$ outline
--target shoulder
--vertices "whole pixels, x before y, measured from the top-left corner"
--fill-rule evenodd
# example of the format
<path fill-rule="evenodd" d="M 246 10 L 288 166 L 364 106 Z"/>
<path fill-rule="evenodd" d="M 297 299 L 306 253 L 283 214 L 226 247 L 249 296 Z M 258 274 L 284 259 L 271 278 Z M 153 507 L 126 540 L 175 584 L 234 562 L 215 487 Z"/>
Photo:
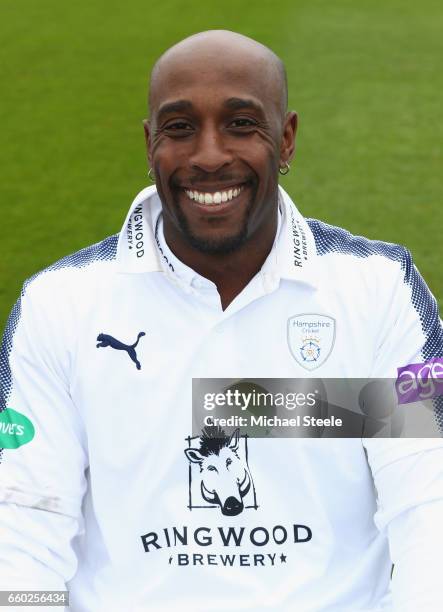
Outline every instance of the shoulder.
<path fill-rule="evenodd" d="M 320 262 L 325 261 L 325 268 L 331 268 L 336 267 L 338 271 L 345 269 L 354 271 L 358 275 L 351 280 L 358 282 L 359 277 L 364 278 L 373 285 L 377 284 L 381 287 L 405 286 L 411 302 L 419 312 L 429 307 L 433 298 L 423 279 L 414 264 L 413 258 L 409 250 L 401 245 L 367 238 L 359 235 L 355 235 L 343 228 L 330 225 L 316 219 L 307 218 L 306 221 L 312 233 L 315 242 L 316 254 L 320 258 Z"/>
<path fill-rule="evenodd" d="M 94 300 L 102 285 L 114 273 L 117 254 L 118 233 L 101 241 L 64 257 L 33 275 L 24 282 L 21 292 L 10 314 L 4 334 L 12 336 L 19 322 L 26 316 L 31 325 L 55 325 L 57 321 L 61 327 L 66 326 L 71 327 L 76 313 L 85 310 L 87 304 Z"/>
<path fill-rule="evenodd" d="M 383 286 L 399 283 L 407 285 L 414 294 L 418 293 L 422 294 L 427 288 L 422 278 L 415 268 L 411 252 L 405 247 L 398 244 L 372 239 L 359 235 L 355 235 L 343 228 L 331 225 L 316 219 L 307 218 L 306 220 L 314 239 L 316 253 L 319 258 L 320 265 L 331 271 L 335 269 L 340 275 L 345 269 L 358 274 L 353 280 L 357 281 L 357 276 L 372 284 L 376 282 Z"/>
<path fill-rule="evenodd" d="M 60 290 L 65 286 L 75 288 L 79 283 L 85 287 L 90 281 L 95 282 L 98 277 L 113 270 L 117 255 L 118 233 L 99 242 L 79 250 L 62 258 L 28 278 L 23 285 L 22 296 L 30 292 L 37 293 L 53 289 Z"/>
<path fill-rule="evenodd" d="M 372 256 L 379 256 L 384 258 L 388 261 L 399 262 L 401 266 L 405 268 L 410 267 L 412 258 L 408 250 L 403 246 L 393 243 L 370 239 L 359 235 L 355 235 L 343 228 L 331 225 L 316 219 L 307 218 L 306 220 L 315 240 L 317 255 L 322 256 L 330 254 L 341 254 L 346 255 L 352 258 L 368 258 Z"/>
<path fill-rule="evenodd" d="M 403 330 L 416 324 L 421 330 L 425 339 L 422 354 L 427 359 L 443 351 L 443 331 L 436 301 L 420 273 L 415 266 L 410 251 L 402 245 L 370 239 L 352 233 L 342 228 L 333 226 L 318 220 L 308 218 L 306 220 L 315 240 L 316 252 L 320 262 L 320 269 L 342 287 L 343 284 L 349 285 L 349 291 L 353 298 L 357 300 L 359 291 L 365 297 L 371 296 L 374 313 L 381 310 L 384 318 L 392 324 L 403 318 Z"/>
<path fill-rule="evenodd" d="M 75 323 L 84 300 L 90 300 L 91 296 L 98 286 L 97 279 L 111 270 L 116 259 L 118 235 L 114 235 L 61 259 L 27 279 L 24 284 L 20 295 L 12 309 L 6 325 L 0 350 L 0 408 L 4 401 L 5 394 L 9 393 L 12 383 L 10 357 L 13 346 L 19 346 L 24 353 L 28 354 L 37 349 L 42 351 L 44 346 L 50 346 L 49 353 L 53 354 L 59 346 L 69 346 L 66 337 L 75 335 Z"/>

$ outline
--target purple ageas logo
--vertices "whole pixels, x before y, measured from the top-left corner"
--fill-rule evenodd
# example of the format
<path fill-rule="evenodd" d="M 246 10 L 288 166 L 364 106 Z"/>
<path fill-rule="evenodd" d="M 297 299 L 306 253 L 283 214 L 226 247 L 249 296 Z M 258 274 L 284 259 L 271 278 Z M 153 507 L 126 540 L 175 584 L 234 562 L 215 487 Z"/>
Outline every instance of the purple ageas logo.
<path fill-rule="evenodd" d="M 396 382 L 396 390 L 399 404 L 403 404 L 416 402 L 434 398 L 443 395 L 443 358 L 435 358 L 424 363 L 412 364 L 398 368 L 398 376 Z"/>

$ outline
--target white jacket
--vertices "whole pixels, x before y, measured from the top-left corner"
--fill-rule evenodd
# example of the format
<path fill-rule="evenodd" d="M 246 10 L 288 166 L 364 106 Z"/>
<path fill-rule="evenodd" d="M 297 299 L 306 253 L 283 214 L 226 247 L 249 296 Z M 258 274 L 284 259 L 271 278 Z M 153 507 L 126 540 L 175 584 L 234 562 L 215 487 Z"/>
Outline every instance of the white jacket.
<path fill-rule="evenodd" d="M 191 404 L 192 378 L 301 378 L 314 373 L 299 357 L 299 337 L 288 326 L 299 314 L 326 317 L 335 324 L 333 342 L 325 336 L 314 374 L 323 378 L 396 377 L 398 367 L 443 356 L 443 332 L 435 301 L 404 248 L 355 236 L 339 228 L 303 218 L 282 189 L 280 195 L 281 216 L 276 241 L 262 269 L 223 312 L 215 285 L 174 258 L 162 235 L 159 199 L 153 186 L 138 194 L 119 234 L 65 258 L 26 282 L 6 328 L 1 356 L 1 404 L 28 416 L 36 430 L 30 443 L 3 451 L 0 467 L 0 589 L 70 589 L 71 612 L 218 611 L 374 612 L 391 609 L 403 612 L 442 610 L 443 598 L 440 570 L 443 559 L 443 445 L 441 439 L 238 439 L 237 454 L 247 462 L 253 487 L 246 492 L 241 513 L 224 515 L 219 504 L 206 501 L 199 479 L 199 465 L 186 450 L 200 444 L 192 435 Z M 389 596 L 391 563 L 395 563 L 392 606 Z"/>

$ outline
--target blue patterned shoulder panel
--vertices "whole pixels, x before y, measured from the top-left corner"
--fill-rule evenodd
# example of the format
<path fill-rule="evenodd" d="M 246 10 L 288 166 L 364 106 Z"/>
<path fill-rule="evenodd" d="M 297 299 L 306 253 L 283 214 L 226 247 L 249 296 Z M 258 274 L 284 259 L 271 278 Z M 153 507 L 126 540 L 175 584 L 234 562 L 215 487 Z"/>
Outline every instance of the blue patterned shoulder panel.
<path fill-rule="evenodd" d="M 443 328 L 440 320 L 437 303 L 430 292 L 424 280 L 415 267 L 410 253 L 407 249 L 399 245 L 368 239 L 361 236 L 355 236 L 345 229 L 339 228 L 314 219 L 306 219 L 315 239 L 317 255 L 322 256 L 335 252 L 349 255 L 359 258 L 364 258 L 374 255 L 383 256 L 392 261 L 399 262 L 404 274 L 404 283 L 410 287 L 411 293 L 411 302 L 420 320 L 425 339 L 422 349 L 422 356 L 425 361 L 437 357 L 443 357 Z M 435 400 L 437 411 L 437 419 L 443 432 L 443 396 Z"/>
<path fill-rule="evenodd" d="M 13 308 L 10 315 L 4 333 L 0 353 L 0 411 L 5 410 L 11 392 L 12 378 L 9 359 L 12 348 L 14 335 L 21 316 L 21 300 L 30 284 L 37 278 L 44 274 L 70 267 L 79 268 L 84 268 L 95 262 L 100 261 L 112 260 L 116 259 L 117 252 L 118 234 L 106 238 L 100 242 L 80 250 L 73 254 L 64 257 L 48 267 L 30 277 L 24 284 L 19 298 Z"/>
<path fill-rule="evenodd" d="M 334 252 L 346 254 L 359 258 L 364 258 L 374 255 L 383 256 L 392 261 L 398 261 L 404 273 L 404 283 L 411 288 L 411 302 L 419 317 L 423 331 L 427 339 L 422 351 L 424 360 L 434 357 L 443 357 L 443 330 L 440 323 L 437 304 L 423 279 L 415 267 L 410 253 L 407 249 L 399 245 L 375 240 L 371 240 L 361 236 L 355 236 L 345 229 L 339 228 L 314 219 L 306 219 L 314 237 L 318 256 L 321 256 Z"/>
<path fill-rule="evenodd" d="M 102 241 L 82 249 L 74 253 L 64 257 L 57 261 L 53 264 L 35 274 L 26 281 L 24 285 L 23 292 L 27 287 L 34 279 L 43 274 L 57 270 L 70 267 L 79 268 L 83 268 L 97 261 L 103 261 L 116 259 L 118 239 L 118 233 L 107 238 Z"/>
<path fill-rule="evenodd" d="M 314 236 L 318 256 L 325 255 L 332 252 L 336 252 L 352 255 L 356 257 L 363 258 L 373 255 L 381 255 L 393 261 L 398 261 L 403 263 L 405 256 L 408 252 L 405 248 L 399 245 L 366 238 L 362 236 L 357 236 L 342 228 L 333 226 L 315 219 L 306 219 L 307 222 Z"/>

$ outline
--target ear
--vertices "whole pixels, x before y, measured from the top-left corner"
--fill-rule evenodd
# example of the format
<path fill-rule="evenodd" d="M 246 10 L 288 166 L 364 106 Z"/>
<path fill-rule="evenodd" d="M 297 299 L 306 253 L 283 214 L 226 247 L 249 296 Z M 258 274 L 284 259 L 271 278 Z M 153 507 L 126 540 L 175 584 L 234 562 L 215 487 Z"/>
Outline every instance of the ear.
<path fill-rule="evenodd" d="M 150 121 L 147 119 L 143 119 L 143 123 L 145 138 L 147 153 L 148 162 L 150 167 L 152 167 L 152 163 L 150 142 L 151 128 Z"/>
<path fill-rule="evenodd" d="M 237 428 L 232 434 L 228 444 L 228 448 L 235 452 L 238 448 L 239 442 L 239 428 Z"/>
<path fill-rule="evenodd" d="M 284 123 L 280 152 L 280 162 L 283 164 L 292 160 L 295 152 L 295 141 L 298 123 L 298 117 L 296 111 L 291 111 L 287 113 Z"/>
<path fill-rule="evenodd" d="M 198 449 L 195 449 L 191 448 L 189 449 L 185 449 L 184 453 L 185 452 L 186 456 L 191 463 L 197 463 L 201 465 L 203 461 L 203 457 Z"/>

